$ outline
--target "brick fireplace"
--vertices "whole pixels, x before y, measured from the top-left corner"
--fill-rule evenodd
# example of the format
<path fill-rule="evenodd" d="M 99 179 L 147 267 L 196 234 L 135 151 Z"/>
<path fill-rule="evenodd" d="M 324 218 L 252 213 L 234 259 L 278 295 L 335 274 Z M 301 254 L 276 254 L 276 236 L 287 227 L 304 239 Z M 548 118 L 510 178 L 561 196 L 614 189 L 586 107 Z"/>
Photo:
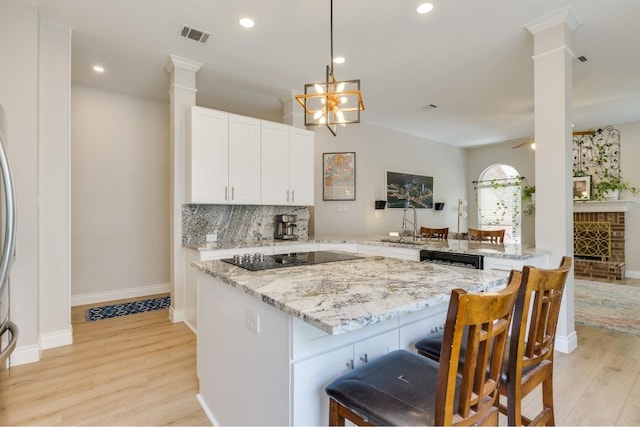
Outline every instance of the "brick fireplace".
<path fill-rule="evenodd" d="M 613 200 L 609 201 L 596 201 L 574 202 L 574 246 L 575 264 L 574 269 L 575 275 L 613 280 L 622 280 L 625 276 L 625 214 L 631 207 L 632 201 L 624 201 Z"/>

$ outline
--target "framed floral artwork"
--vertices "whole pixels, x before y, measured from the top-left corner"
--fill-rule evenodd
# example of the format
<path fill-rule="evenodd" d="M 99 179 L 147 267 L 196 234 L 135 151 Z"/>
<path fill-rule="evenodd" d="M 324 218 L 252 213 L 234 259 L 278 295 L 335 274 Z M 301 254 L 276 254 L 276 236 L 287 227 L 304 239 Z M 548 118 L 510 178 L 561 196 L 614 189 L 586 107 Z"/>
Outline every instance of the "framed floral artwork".
<path fill-rule="evenodd" d="M 355 152 L 342 152 L 338 153 L 323 153 L 323 201 L 352 201 L 356 199 L 356 163 Z"/>

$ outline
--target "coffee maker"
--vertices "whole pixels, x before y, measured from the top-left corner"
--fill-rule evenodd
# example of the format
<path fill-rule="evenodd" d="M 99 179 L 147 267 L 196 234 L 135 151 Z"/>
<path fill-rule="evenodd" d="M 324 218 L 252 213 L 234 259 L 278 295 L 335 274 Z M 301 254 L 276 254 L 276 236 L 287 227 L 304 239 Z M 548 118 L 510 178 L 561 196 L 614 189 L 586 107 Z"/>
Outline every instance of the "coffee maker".
<path fill-rule="evenodd" d="M 275 215 L 275 232 L 274 237 L 275 239 L 290 240 L 296 240 L 299 238 L 295 232 L 297 225 L 297 215 L 284 214 L 286 215 Z"/>

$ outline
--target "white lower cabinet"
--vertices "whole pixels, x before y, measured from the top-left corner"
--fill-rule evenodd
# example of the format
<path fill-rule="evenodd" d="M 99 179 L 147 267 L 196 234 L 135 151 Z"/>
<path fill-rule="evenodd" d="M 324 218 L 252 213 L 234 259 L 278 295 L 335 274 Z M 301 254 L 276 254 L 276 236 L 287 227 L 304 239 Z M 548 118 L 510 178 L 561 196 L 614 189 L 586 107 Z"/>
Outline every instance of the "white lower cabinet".
<path fill-rule="evenodd" d="M 394 329 L 385 333 L 371 337 L 353 344 L 323 353 L 301 362 L 293 363 L 293 425 L 328 425 L 329 399 L 325 392 L 326 386 L 338 377 L 352 369 L 362 365 L 398 348 L 398 330 Z"/>
<path fill-rule="evenodd" d="M 293 415 L 292 425 L 300 426 L 307 425 L 328 425 L 328 398 L 324 389 L 330 382 L 351 369 L 350 365 L 353 358 L 353 347 L 349 346 L 328 352 L 316 357 L 292 365 L 293 375 L 293 388 L 295 392 L 292 403 Z"/>

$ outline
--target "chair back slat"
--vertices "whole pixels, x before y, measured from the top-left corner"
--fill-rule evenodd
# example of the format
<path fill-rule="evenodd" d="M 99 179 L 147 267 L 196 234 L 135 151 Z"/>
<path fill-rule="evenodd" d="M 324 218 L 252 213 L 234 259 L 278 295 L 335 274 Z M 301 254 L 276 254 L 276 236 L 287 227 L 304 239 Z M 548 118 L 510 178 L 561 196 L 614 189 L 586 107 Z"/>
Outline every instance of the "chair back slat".
<path fill-rule="evenodd" d="M 471 294 L 459 289 L 453 290 L 449 306 L 443 339 L 441 360 L 438 376 L 438 390 L 436 396 L 436 404 L 435 421 L 436 425 L 489 425 L 498 423 L 498 412 L 496 404 L 499 393 L 499 383 L 513 308 L 522 277 L 520 272 L 512 270 L 506 289 L 495 293 Z M 464 364 L 459 368 L 460 350 L 465 328 L 468 328 Z"/>
<path fill-rule="evenodd" d="M 482 241 L 486 242 L 499 244 L 504 242 L 505 229 L 495 230 L 482 230 L 478 229 L 468 228 L 467 236 L 469 240 Z"/>
<path fill-rule="evenodd" d="M 566 281 L 571 269 L 572 259 L 564 256 L 558 269 L 542 269 L 529 266 L 523 267 L 522 286 L 518 293 L 513 319 L 513 324 L 509 352 L 510 356 L 508 362 L 506 392 L 508 399 L 508 422 L 515 425 L 525 422 L 521 412 L 520 400 L 530 389 L 552 375 L 552 367 L 556 332 L 563 292 Z M 553 404 L 549 387 L 543 398 L 543 409 L 535 420 L 553 423 Z M 525 387 L 523 380 L 523 372 L 527 368 L 527 375 L 524 381 L 532 384 Z M 539 375 L 535 372 L 549 371 Z"/>
<path fill-rule="evenodd" d="M 431 238 L 440 240 L 444 240 L 448 239 L 448 234 L 449 228 L 438 228 L 424 227 L 420 227 L 420 235 L 427 238 Z"/>

